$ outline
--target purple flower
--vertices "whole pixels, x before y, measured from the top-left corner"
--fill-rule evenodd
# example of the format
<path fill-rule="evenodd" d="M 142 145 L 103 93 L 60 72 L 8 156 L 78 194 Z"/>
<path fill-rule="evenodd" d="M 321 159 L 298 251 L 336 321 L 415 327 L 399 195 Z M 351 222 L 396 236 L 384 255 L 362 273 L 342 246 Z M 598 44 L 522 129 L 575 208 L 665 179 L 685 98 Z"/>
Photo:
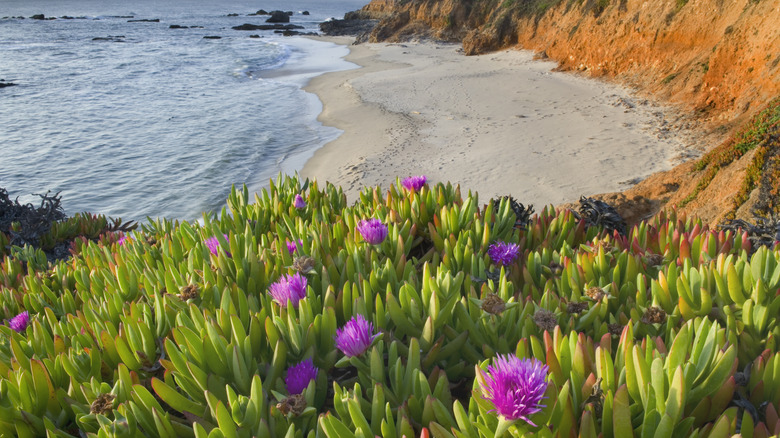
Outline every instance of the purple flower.
<path fill-rule="evenodd" d="M 378 334 L 373 335 L 373 324 L 369 322 L 361 315 L 358 315 L 349 320 L 342 329 L 337 329 L 337 333 L 335 339 L 336 347 L 344 353 L 348 357 L 354 357 L 363 354 L 371 345 Z"/>
<path fill-rule="evenodd" d="M 215 237 L 209 237 L 205 242 L 210 251 L 214 256 L 218 255 L 218 249 L 220 246 L 219 240 Z M 226 256 L 231 257 L 231 253 L 225 249 Z M 223 234 L 224 238 L 227 241 L 229 237 L 227 234 Z"/>
<path fill-rule="evenodd" d="M 507 266 L 513 263 L 518 257 L 520 249 L 518 245 L 513 243 L 508 243 L 499 241 L 489 246 L 488 253 L 493 262 L 498 265 Z"/>
<path fill-rule="evenodd" d="M 312 359 L 310 358 L 288 368 L 286 377 L 285 378 L 285 383 L 289 395 L 300 394 L 306 389 L 310 381 L 316 379 L 318 372 L 318 368 L 314 366 Z"/>
<path fill-rule="evenodd" d="M 532 414 L 539 412 L 544 405 L 539 404 L 542 399 L 547 387 L 547 378 L 548 367 L 536 359 L 521 359 L 513 355 L 497 356 L 486 372 L 481 371 L 482 377 L 481 387 L 484 395 L 495 407 L 495 411 L 508 420 L 522 419 L 533 426 L 537 426 L 529 418 Z"/>
<path fill-rule="evenodd" d="M 306 208 L 306 203 L 304 199 L 300 194 L 296 194 L 293 204 L 294 208 L 301 209 Z"/>
<path fill-rule="evenodd" d="M 420 189 L 427 181 L 427 177 L 423 175 L 418 176 L 412 176 L 407 178 L 402 181 L 402 185 L 409 191 L 416 191 Z"/>
<path fill-rule="evenodd" d="M 362 220 L 358 223 L 357 228 L 365 241 L 372 245 L 378 244 L 384 241 L 388 234 L 388 228 L 379 219 L 371 218 L 366 220 Z"/>
<path fill-rule="evenodd" d="M 122 235 L 118 240 L 117 242 L 119 246 L 122 246 L 128 243 L 134 239 L 129 235 Z"/>
<path fill-rule="evenodd" d="M 286 243 L 289 254 L 293 254 L 295 251 L 303 246 L 303 243 L 301 239 L 299 239 L 297 245 L 295 242 L 287 241 Z"/>
<path fill-rule="evenodd" d="M 11 319 L 9 320 L 8 324 L 10 328 L 20 333 L 25 331 L 29 324 L 30 320 L 29 314 L 27 311 L 23 311 Z"/>
<path fill-rule="evenodd" d="M 306 296 L 307 279 L 299 273 L 291 275 L 285 275 L 269 287 L 269 292 L 275 301 L 283 308 L 287 307 L 288 299 L 292 302 L 293 306 L 297 309 L 299 301 Z"/>

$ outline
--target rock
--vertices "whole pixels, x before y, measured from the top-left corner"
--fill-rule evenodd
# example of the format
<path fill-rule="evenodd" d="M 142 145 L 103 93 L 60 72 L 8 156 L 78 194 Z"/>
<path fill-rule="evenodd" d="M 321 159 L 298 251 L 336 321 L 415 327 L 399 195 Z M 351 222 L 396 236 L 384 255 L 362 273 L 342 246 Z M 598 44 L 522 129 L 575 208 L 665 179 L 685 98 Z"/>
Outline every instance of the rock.
<path fill-rule="evenodd" d="M 160 22 L 160 19 L 132 19 L 127 21 L 128 23 L 133 22 L 156 22 L 154 23 Z"/>
<path fill-rule="evenodd" d="M 271 17 L 266 20 L 266 22 L 273 23 L 288 23 L 290 20 L 289 16 L 286 12 L 276 10 L 278 11 L 271 12 L 270 16 Z"/>
<path fill-rule="evenodd" d="M 226 17 L 236 17 L 240 15 L 236 13 L 230 13 L 226 15 L 228 16 Z"/>
<path fill-rule="evenodd" d="M 254 14 L 257 15 L 270 15 L 269 12 L 266 11 L 262 9 L 260 9 Z"/>
<path fill-rule="evenodd" d="M 30 17 L 32 19 L 40 20 L 44 20 L 45 18 L 44 14 L 37 14 Z"/>
<path fill-rule="evenodd" d="M 293 16 L 293 11 L 286 11 L 286 14 L 289 16 Z"/>
<path fill-rule="evenodd" d="M 357 36 L 372 31 L 379 21 L 375 19 L 345 19 L 341 20 L 337 19 L 332 19 L 319 24 L 319 29 L 325 34 L 331 36 Z"/>
<path fill-rule="evenodd" d="M 311 14 L 310 13 L 309 11 L 304 11 L 300 14 L 303 15 L 307 16 Z"/>
<path fill-rule="evenodd" d="M 188 29 L 189 27 L 190 26 L 186 26 L 178 25 L 174 24 L 169 26 L 169 29 Z"/>
<path fill-rule="evenodd" d="M 223 37 L 219 36 L 203 36 L 203 39 L 220 39 Z"/>
<path fill-rule="evenodd" d="M 249 34 L 249 38 L 261 38 L 260 35 L 254 34 L 250 35 Z"/>
<path fill-rule="evenodd" d="M 18 84 L 11 82 L 7 82 L 3 79 L 0 79 L 0 88 L 3 88 L 12 86 L 16 86 Z"/>
<path fill-rule="evenodd" d="M 303 26 L 290 24 L 284 25 L 280 24 L 262 25 L 258 25 L 246 23 L 242 25 L 232 27 L 232 29 L 237 30 L 284 30 L 303 29 Z"/>
<path fill-rule="evenodd" d="M 124 42 L 125 35 L 116 36 L 112 36 L 110 35 L 106 37 L 96 37 L 91 40 L 94 41 L 105 41 L 120 42 Z"/>

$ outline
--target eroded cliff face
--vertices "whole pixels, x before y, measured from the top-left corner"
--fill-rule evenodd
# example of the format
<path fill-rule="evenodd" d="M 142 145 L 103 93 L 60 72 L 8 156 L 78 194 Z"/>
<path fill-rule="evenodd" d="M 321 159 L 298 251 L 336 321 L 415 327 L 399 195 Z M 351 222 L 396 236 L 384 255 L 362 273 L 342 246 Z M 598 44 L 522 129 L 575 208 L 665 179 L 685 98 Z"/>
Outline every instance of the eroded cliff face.
<path fill-rule="evenodd" d="M 642 94 L 673 104 L 716 135 L 712 138 L 723 141 L 780 94 L 780 0 L 374 0 L 362 10 L 380 21 L 368 41 L 396 41 L 423 36 L 452 41 L 462 41 L 465 54 L 474 55 L 510 47 L 530 49 L 559 62 L 561 70 L 577 70 L 587 75 L 611 79 L 633 86 Z M 686 204 L 686 210 L 710 222 L 722 221 L 730 212 L 713 204 L 729 204 L 743 181 L 752 156 L 747 154 L 729 165 L 717 179 L 726 183 L 712 185 Z M 641 203 L 656 208 L 689 197 L 688 189 L 697 185 L 702 175 L 689 163 L 630 190 L 630 199 L 646 198 L 653 202 Z M 739 208 L 741 217 L 751 217 L 752 211 L 749 205 Z M 620 197 L 610 193 L 604 197 L 616 199 Z"/>
<path fill-rule="evenodd" d="M 543 53 L 560 63 L 561 69 L 582 71 L 593 76 L 615 77 L 665 100 L 699 112 L 703 119 L 720 125 L 734 121 L 759 109 L 780 92 L 780 1 L 774 0 L 561 0 L 408 0 L 374 0 L 363 10 L 383 19 L 372 34 L 371 41 L 394 41 L 422 34 L 441 39 L 463 41 L 465 54 L 474 55 L 517 45 Z"/>

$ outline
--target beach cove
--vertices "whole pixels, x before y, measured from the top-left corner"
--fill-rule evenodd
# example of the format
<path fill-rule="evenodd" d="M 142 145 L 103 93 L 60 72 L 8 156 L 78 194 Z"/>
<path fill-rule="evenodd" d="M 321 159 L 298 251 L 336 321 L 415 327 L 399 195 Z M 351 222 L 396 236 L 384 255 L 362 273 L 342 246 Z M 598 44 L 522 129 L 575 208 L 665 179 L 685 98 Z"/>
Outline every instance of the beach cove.
<path fill-rule="evenodd" d="M 673 110 L 637 97 L 627 88 L 568 73 L 554 72 L 555 62 L 534 60 L 531 51 L 506 50 L 480 56 L 464 56 L 459 44 L 426 41 L 397 44 L 376 43 L 352 45 L 352 37 L 315 37 L 350 46 L 346 60 L 361 65 L 360 69 L 328 73 L 312 79 L 305 89 L 319 96 L 324 105 L 319 121 L 343 130 L 343 134 L 314 153 L 301 172 L 302 176 L 341 185 L 352 201 L 365 186 L 388 185 L 398 177 L 424 174 L 433 182 L 449 181 L 478 192 L 483 203 L 492 197 L 510 195 L 522 202 L 540 206 L 575 201 L 581 196 L 625 189 L 653 173 L 669 169 L 688 150 L 685 132 L 671 135 L 666 127 L 680 117 Z"/>

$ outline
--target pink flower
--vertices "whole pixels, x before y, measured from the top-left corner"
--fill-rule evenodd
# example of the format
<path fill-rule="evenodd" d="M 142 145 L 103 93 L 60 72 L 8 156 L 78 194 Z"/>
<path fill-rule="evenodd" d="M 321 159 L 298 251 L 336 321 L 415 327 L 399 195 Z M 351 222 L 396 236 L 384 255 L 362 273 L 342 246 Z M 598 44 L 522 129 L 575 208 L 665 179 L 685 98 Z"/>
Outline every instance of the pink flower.
<path fill-rule="evenodd" d="M 364 240 L 370 244 L 375 245 L 383 242 L 388 234 L 388 228 L 379 219 L 373 218 L 360 221 L 357 226 L 357 228 Z"/>
<path fill-rule="evenodd" d="M 293 206 L 298 209 L 302 209 L 306 208 L 306 203 L 304 199 L 300 194 L 296 194 L 294 201 Z"/>
<path fill-rule="evenodd" d="M 24 332 L 29 325 L 30 321 L 29 313 L 27 311 L 23 311 L 11 319 L 10 319 L 8 323 L 9 327 L 19 333 Z"/>
<path fill-rule="evenodd" d="M 418 176 L 412 176 L 407 178 L 402 181 L 402 185 L 409 191 L 417 191 L 423 186 L 424 186 L 427 181 L 427 177 L 423 175 Z"/>
<path fill-rule="evenodd" d="M 349 320 L 341 329 L 337 329 L 335 340 L 336 347 L 344 353 L 348 357 L 354 357 L 363 354 L 371 345 L 378 334 L 373 335 L 373 324 L 369 323 L 362 315 L 358 315 Z"/>
<path fill-rule="evenodd" d="M 539 405 L 547 388 L 547 379 L 548 367 L 536 359 L 521 359 L 513 355 L 495 357 L 492 365 L 488 367 L 487 373 L 481 371 L 483 380 L 481 384 L 484 395 L 495 407 L 495 411 L 508 420 L 516 420 L 521 419 L 532 425 L 536 426 L 529 418 L 532 414 L 539 412 L 544 405 Z"/>
<path fill-rule="evenodd" d="M 282 307 L 287 307 L 288 301 L 292 302 L 293 307 L 298 308 L 298 302 L 306 296 L 307 278 L 296 272 L 295 274 L 282 276 L 277 282 L 272 284 L 269 288 L 269 293 L 278 304 Z"/>

